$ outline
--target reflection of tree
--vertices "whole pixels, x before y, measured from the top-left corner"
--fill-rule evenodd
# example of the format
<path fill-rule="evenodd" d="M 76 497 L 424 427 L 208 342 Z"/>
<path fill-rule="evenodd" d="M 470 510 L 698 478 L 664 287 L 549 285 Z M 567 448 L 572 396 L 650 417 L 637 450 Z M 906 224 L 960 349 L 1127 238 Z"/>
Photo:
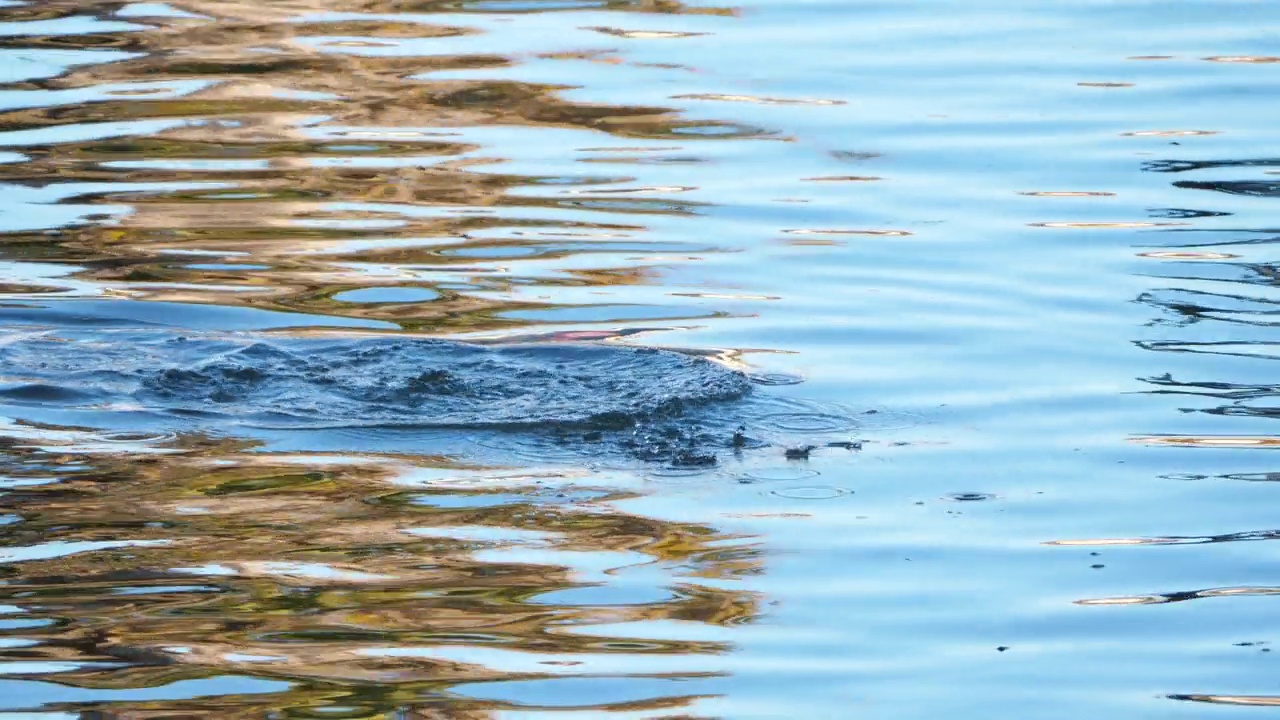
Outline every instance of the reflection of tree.
<path fill-rule="evenodd" d="M 518 323 L 499 314 L 547 307 L 546 302 L 499 296 L 513 288 L 559 283 L 558 273 L 518 261 L 499 281 L 479 272 L 457 275 L 422 270 L 415 281 L 442 289 L 438 301 L 383 306 L 334 304 L 327 298 L 354 285 L 399 284 L 396 274 L 351 273 L 351 263 L 369 263 L 402 243 L 467 244 L 469 232 L 528 228 L 644 231 L 646 216 L 697 213 L 696 204 L 660 198 L 563 197 L 559 185 L 628 182 L 627 176 L 560 178 L 483 171 L 503 159 L 501 148 L 486 148 L 459 130 L 491 125 L 588 130 L 624 137 L 717 141 L 765 136 L 762 130 L 722 122 L 686 120 L 670 107 L 569 102 L 559 95 L 565 86 L 501 80 L 436 80 L 440 71 L 510 67 L 523 59 L 493 54 L 434 53 L 410 55 L 361 51 L 385 43 L 445 41 L 479 32 L 471 27 L 390 19 L 314 19 L 323 12 L 382 14 L 448 12 L 454 24 L 471 12 L 502 10 L 501 3 L 420 2 L 308 0 L 266 3 L 243 0 L 188 0 L 178 9 L 207 18 L 139 18 L 126 30 L 113 24 L 91 33 L 0 38 L 5 47 L 97 51 L 102 62 L 74 67 L 58 77 L 9 84 L 16 91 L 98 89 L 93 99 L 0 112 L 0 132 L 112 123 L 166 121 L 168 126 L 131 129 L 124 137 L 24 145 L 27 162 L 0 165 L 0 181 L 35 188 L 57 187 L 65 192 L 64 204 L 110 209 L 111 225 L 89 220 L 56 232 L 13 232 L 0 239 L 0 253 L 81 264 L 78 276 L 142 298 L 229 304 L 389 320 L 415 330 L 496 328 Z M 119 3 L 52 0 L 39 5 L 0 9 L 0 17 L 21 21 L 90 15 L 115 24 Z M 730 9 L 697 8 L 659 0 L 611 0 L 600 9 L 631 13 L 692 13 L 732 16 Z M 174 261 L 173 250 L 247 254 L 264 269 L 207 268 Z M 602 273 L 616 282 L 644 282 L 645 273 L 614 265 L 572 270 Z M 573 62 L 599 60 L 589 52 L 544 55 Z"/>
<path fill-rule="evenodd" d="M 1228 168 L 1269 167 L 1280 166 L 1280 159 L 1276 158 L 1258 159 L 1204 160 L 1197 161 L 1183 160 L 1168 160 L 1150 161 L 1143 164 L 1143 170 L 1150 172 L 1171 173 L 1176 173 L 1209 169 Z"/>
<path fill-rule="evenodd" d="M 323 701 L 366 705 L 372 714 L 412 707 L 460 682 L 528 676 L 451 659 L 439 648 L 491 648 L 543 661 L 560 676 L 577 663 L 589 675 L 593 659 L 669 657 L 665 672 L 677 677 L 690 658 L 713 657 L 730 649 L 721 642 L 627 638 L 591 631 L 594 625 L 678 620 L 719 626 L 749 621 L 758 612 L 753 594 L 723 589 L 723 580 L 759 572 L 762 560 L 748 538 L 729 537 L 711 527 L 658 520 L 615 510 L 612 503 L 635 494 L 556 475 L 512 477 L 444 465 L 441 461 L 244 454 L 235 443 L 179 437 L 176 454 L 92 455 L 73 445 L 36 450 L 11 447 L 1 469 L 14 485 L 2 507 L 23 519 L 0 528 L 8 548 L 40 548 L 62 543 L 117 543 L 73 554 L 6 565 L 0 602 L 20 609 L 23 618 L 51 623 L 22 632 L 41 644 L 5 654 L 30 660 L 114 664 L 60 675 L 60 681 L 82 688 L 133 688 L 222 675 L 250 676 L 294 683 L 286 693 L 215 701 L 254 709 L 300 707 Z M 631 568 L 661 571 L 663 599 L 640 597 L 632 605 L 555 599 L 600 585 Z M 635 557 L 603 577 L 581 579 L 573 568 L 603 553 Z M 406 485 L 400 478 L 423 471 L 467 481 Z M 110 717 L 147 717 L 147 703 L 115 709 Z M 592 492 L 590 502 L 566 502 L 561 495 Z M 385 650 L 424 647 L 423 655 L 401 656 Z M 713 587 L 698 579 L 720 578 Z"/>
<path fill-rule="evenodd" d="M 1216 293 L 1177 288 L 1168 288 L 1144 292 L 1137 298 L 1138 302 L 1177 313 L 1176 324 L 1185 325 L 1206 320 L 1260 326 L 1273 326 L 1280 323 L 1280 302 L 1264 298 L 1230 293 Z"/>
<path fill-rule="evenodd" d="M 1180 181 L 1172 184 L 1176 187 L 1187 189 L 1194 189 L 1215 191 L 1233 195 L 1240 195 L 1261 197 L 1280 196 L 1280 183 L 1260 181 Z"/>
<path fill-rule="evenodd" d="M 1263 398 L 1280 394 L 1280 386 L 1265 384 L 1234 383 L 1207 381 L 1177 381 L 1171 375 L 1167 373 L 1158 377 L 1145 378 L 1144 381 L 1163 388 L 1152 393 L 1185 394 L 1236 400 Z"/>

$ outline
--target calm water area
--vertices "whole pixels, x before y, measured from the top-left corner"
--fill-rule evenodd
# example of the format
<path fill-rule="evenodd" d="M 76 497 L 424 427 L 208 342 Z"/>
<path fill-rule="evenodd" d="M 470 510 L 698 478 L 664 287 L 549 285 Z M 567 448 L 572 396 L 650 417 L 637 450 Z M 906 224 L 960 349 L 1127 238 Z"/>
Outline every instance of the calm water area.
<path fill-rule="evenodd" d="M 0 0 L 0 720 L 876 718 L 885 719 L 1258 718 L 1280 713 L 1280 549 L 1280 287 L 1280 5 L 1264 0 L 968 0 L 172 0 Z M 90 378 L 184 366 L 249 338 L 316 347 L 369 347 L 391 336 L 527 347 L 581 385 L 581 407 L 707 384 L 684 372 L 746 373 L 751 395 L 699 409 L 720 434 L 740 421 L 753 440 L 704 462 L 658 462 L 595 446 L 592 433 L 551 438 L 525 428 L 387 425 L 393 408 L 259 394 L 261 415 L 332 411 L 323 424 L 271 424 L 210 394 L 160 413 L 153 395 L 105 394 Z M 364 354 L 338 385 L 365 400 L 385 364 Z M 443 372 L 417 378 L 433 394 L 451 382 Z"/>

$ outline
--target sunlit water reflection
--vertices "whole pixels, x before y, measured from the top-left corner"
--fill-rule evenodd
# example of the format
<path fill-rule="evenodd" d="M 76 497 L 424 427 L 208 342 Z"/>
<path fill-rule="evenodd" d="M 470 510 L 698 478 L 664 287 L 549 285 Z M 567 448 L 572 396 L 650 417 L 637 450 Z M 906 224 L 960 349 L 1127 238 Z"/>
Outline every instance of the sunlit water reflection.
<path fill-rule="evenodd" d="M 0 358 L 0 419 L 0 715 L 28 718 L 650 718 L 1217 717 L 1280 705 L 1273 681 L 1273 516 L 1278 304 L 1270 206 L 1280 194 L 1280 149 L 1274 136 L 1277 9 L 1252 0 L 1080 3 L 589 0 L 5 1 L 0 13 Z M 306 397 L 256 394 L 216 422 L 172 422 L 143 396 L 93 393 L 65 352 L 31 353 L 31 337 L 94 342 L 159 333 L 229 341 L 436 336 L 490 347 L 569 344 L 670 348 L 752 382 L 747 404 L 699 417 L 724 441 L 713 464 L 653 462 L 531 432 L 368 422 L 380 405 L 303 429 L 253 421 L 253 412 L 296 413 Z M 119 344 L 84 363 L 114 373 Z M 643 392 L 679 384 L 646 376 Z"/>

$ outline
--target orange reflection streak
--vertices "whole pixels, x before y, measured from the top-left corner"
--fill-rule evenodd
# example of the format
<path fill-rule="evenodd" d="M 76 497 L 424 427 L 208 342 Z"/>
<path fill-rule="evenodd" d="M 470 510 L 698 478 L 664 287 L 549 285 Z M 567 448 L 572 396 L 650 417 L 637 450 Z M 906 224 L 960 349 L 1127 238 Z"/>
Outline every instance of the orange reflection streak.
<path fill-rule="evenodd" d="M 1130 442 L 1154 445 L 1165 445 L 1185 447 L 1244 448 L 1269 448 L 1280 447 L 1280 438 L 1276 437 L 1256 436 L 1140 436 L 1128 439 Z"/>
<path fill-rule="evenodd" d="M 760 572 L 764 556 L 751 540 L 702 525 L 669 522 L 620 511 L 613 503 L 637 497 L 636 491 L 607 486 L 592 474 L 571 471 L 528 474 L 457 466 L 438 458 L 262 453 L 232 441 L 186 436 L 104 444 L 89 432 L 43 428 L 47 450 L 13 448 L 0 462 L 7 477 L 36 479 L 47 462 L 79 468 L 58 481 L 7 492 L 7 508 L 41 508 L 6 538 L 7 555 L 45 546 L 70 548 L 59 555 L 11 564 L 1 598 L 29 618 L 58 618 L 31 660 L 125 662 L 120 672 L 71 672 L 58 676 L 70 685 L 112 682 L 124 687 L 166 682 L 173 677 L 237 672 L 287 680 L 294 688 L 264 700 L 271 707 L 306 707 L 348 684 L 378 684 L 404 694 L 394 707 L 413 707 L 411 696 L 444 683 L 528 677 L 522 663 L 448 661 L 409 649 L 501 646 L 510 659 L 573 663 L 555 674 L 588 675 L 594 666 L 662 665 L 664 674 L 694 676 L 716 667 L 729 646 L 717 641 L 652 639 L 630 643 L 593 632 L 594 624 L 678 622 L 722 627 L 749 621 L 759 612 L 754 594 L 724 588 L 725 580 Z M 670 576 L 656 597 L 626 605 L 592 603 L 592 590 L 613 585 L 632 568 Z M 90 543 L 106 536 L 125 542 L 96 549 Z M 459 698 L 456 710 L 478 711 Z"/>
<path fill-rule="evenodd" d="M 1210 62 L 1227 63 L 1262 64 L 1280 63 L 1280 57 L 1276 56 L 1210 56 L 1202 59 Z"/>
<path fill-rule="evenodd" d="M 1179 260 L 1218 260 L 1233 259 L 1241 256 L 1227 253 L 1207 252 L 1183 251 L 1150 251 L 1136 254 L 1140 257 L 1156 259 Z"/>

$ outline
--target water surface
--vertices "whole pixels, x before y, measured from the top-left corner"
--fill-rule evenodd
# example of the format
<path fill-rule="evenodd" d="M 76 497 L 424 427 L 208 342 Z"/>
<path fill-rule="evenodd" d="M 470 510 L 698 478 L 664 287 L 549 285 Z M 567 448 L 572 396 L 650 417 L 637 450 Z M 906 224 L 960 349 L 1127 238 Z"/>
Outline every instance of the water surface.
<path fill-rule="evenodd" d="M 1224 717 L 1275 711 L 1274 538 L 1277 305 L 1272 206 L 1280 192 L 1278 10 L 1257 0 L 909 3 L 747 0 L 173 1 L 9 0 L 0 11 L 0 349 L 24 362 L 0 367 L 0 713 L 27 718 L 935 718 Z M 109 375 L 126 338 L 152 333 L 210 343 L 460 342 L 619 356 L 655 346 L 755 383 L 742 416 L 761 443 L 723 449 L 715 464 L 680 466 L 549 442 L 533 433 L 349 422 L 270 427 L 239 410 L 216 422 L 175 422 L 144 397 L 87 388 L 67 352 L 30 353 L 32 335 L 108 345 L 84 362 Z M 669 378 L 619 374 L 612 381 L 661 395 Z M 270 396 L 280 415 L 298 412 L 299 397 Z"/>

